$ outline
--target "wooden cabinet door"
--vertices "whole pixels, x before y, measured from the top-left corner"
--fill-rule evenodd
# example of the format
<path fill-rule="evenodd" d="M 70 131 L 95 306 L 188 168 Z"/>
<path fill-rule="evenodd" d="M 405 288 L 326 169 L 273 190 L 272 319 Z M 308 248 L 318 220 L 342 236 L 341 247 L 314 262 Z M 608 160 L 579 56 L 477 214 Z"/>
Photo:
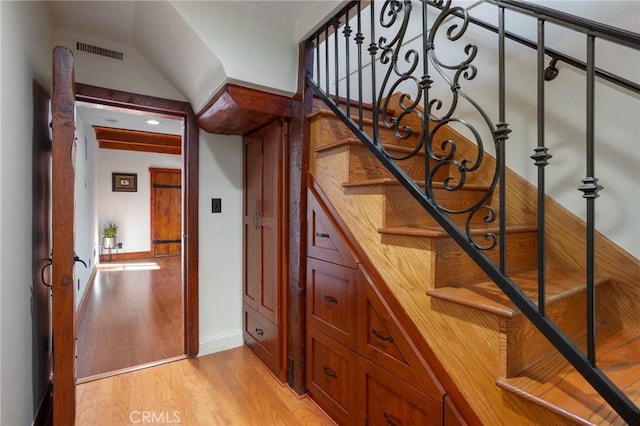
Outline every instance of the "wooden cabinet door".
<path fill-rule="evenodd" d="M 361 391 L 363 399 L 359 407 L 362 424 L 374 426 L 392 426 L 412 425 L 431 426 L 442 425 L 443 419 L 443 410 L 442 403 L 427 396 L 381 368 L 360 356 L 358 366 L 360 379 L 364 387 Z"/>
<path fill-rule="evenodd" d="M 243 298 L 245 303 L 257 310 L 262 284 L 262 247 L 261 234 L 258 229 L 259 223 L 258 213 L 261 209 L 262 187 L 262 161 L 261 157 L 262 147 L 262 141 L 259 136 L 245 137 L 244 154 L 245 163 L 244 170 L 244 251 L 244 279 Z"/>
<path fill-rule="evenodd" d="M 283 245 L 286 240 L 286 192 L 285 172 L 283 168 L 286 125 L 283 121 L 274 121 L 258 131 L 244 137 L 244 242 L 244 284 L 243 289 L 244 315 L 243 321 L 245 342 L 272 371 L 280 380 L 284 381 L 286 373 L 284 358 L 284 346 L 286 342 L 286 330 L 279 324 L 284 316 L 281 300 L 286 284 L 286 259 Z"/>
<path fill-rule="evenodd" d="M 244 211 L 244 301 L 262 315 L 277 325 L 279 324 L 280 288 L 283 259 L 282 240 L 280 236 L 284 225 L 282 212 L 284 211 L 283 200 L 284 187 L 282 166 L 283 138 L 283 122 L 275 121 L 264 128 L 245 138 L 245 169 L 244 174 L 245 188 Z"/>
<path fill-rule="evenodd" d="M 283 229 L 281 224 L 282 216 L 279 211 L 282 211 L 283 192 L 281 147 L 283 139 L 282 122 L 276 121 L 261 130 L 262 142 L 262 189 L 261 206 L 258 230 L 261 234 L 262 272 L 262 283 L 260 299 L 257 308 L 258 312 L 276 324 L 280 323 L 278 314 L 280 294 L 279 290 L 280 284 L 281 241 L 279 236 Z"/>

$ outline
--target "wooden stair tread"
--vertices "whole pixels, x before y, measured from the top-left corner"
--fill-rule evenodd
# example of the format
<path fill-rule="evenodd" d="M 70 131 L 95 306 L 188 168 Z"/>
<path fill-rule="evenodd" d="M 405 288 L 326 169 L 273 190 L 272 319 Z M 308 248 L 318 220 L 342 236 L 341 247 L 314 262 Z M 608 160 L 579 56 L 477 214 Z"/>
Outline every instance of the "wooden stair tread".
<path fill-rule="evenodd" d="M 500 378 L 495 382 L 498 386 L 565 416 L 574 421 L 586 424 L 626 424 L 593 389 L 587 381 L 555 350 L 550 356 L 542 359 L 525 369 L 519 376 L 510 378 Z M 596 327 L 597 353 L 597 365 L 636 405 L 640 405 L 640 334 L 601 324 Z M 586 344 L 586 335 L 575 340 L 577 345 L 584 348 Z"/>
<path fill-rule="evenodd" d="M 387 234 L 408 236 L 430 238 L 452 238 L 441 226 L 411 227 L 382 227 L 377 230 L 382 234 Z M 499 227 L 494 224 L 472 224 L 470 228 L 471 235 L 479 235 L 489 233 L 499 234 Z M 515 224 L 506 226 L 506 232 L 511 234 L 516 233 L 532 232 L 537 230 L 537 225 L 529 225 Z"/>
<path fill-rule="evenodd" d="M 338 142 L 332 143 L 318 147 L 314 150 L 318 153 L 329 151 L 333 149 L 339 148 L 343 146 L 356 146 L 361 147 L 366 149 L 366 147 L 360 140 L 353 138 L 349 138 Z M 414 150 L 408 147 L 404 146 L 386 143 L 382 143 L 383 146 L 387 152 L 399 152 L 408 154 L 413 152 Z M 421 151 L 417 152 L 416 155 L 423 156 L 425 155 L 422 149 Z"/>
<path fill-rule="evenodd" d="M 520 313 L 513 303 L 499 288 L 493 281 L 488 280 L 469 284 L 462 283 L 458 286 L 449 286 L 426 290 L 428 295 L 441 299 L 482 310 L 510 318 Z M 549 269 L 546 273 L 546 304 L 549 305 L 584 289 L 586 279 L 583 273 L 571 272 Z M 537 301 L 537 270 L 528 270 L 512 274 L 510 278 L 520 287 L 522 291 L 534 301 Z M 601 285 L 609 280 L 604 277 L 597 277 L 595 285 Z"/>
<path fill-rule="evenodd" d="M 361 187 L 381 185 L 402 185 L 396 178 L 379 178 L 377 179 L 371 179 L 359 181 L 350 181 L 342 184 L 343 187 Z M 468 190 L 471 191 L 487 191 L 489 187 L 484 185 L 470 184 L 466 184 L 461 188 L 456 191 Z M 444 189 L 442 186 L 444 182 L 433 182 L 434 189 Z M 425 180 L 415 180 L 414 182 L 421 187 L 425 186 Z"/>

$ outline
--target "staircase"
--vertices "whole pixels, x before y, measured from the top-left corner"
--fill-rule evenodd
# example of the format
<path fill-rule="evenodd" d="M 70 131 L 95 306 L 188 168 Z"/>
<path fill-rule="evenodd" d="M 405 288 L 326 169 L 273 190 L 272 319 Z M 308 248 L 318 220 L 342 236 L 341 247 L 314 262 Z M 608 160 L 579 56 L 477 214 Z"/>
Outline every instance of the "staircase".
<path fill-rule="evenodd" d="M 310 173 L 369 257 L 370 267 L 377 269 L 391 292 L 412 320 L 478 416 L 487 424 L 625 424 L 624 420 L 587 383 L 444 230 L 353 135 L 350 130 L 325 107 L 318 102 L 309 118 L 311 125 Z M 599 268 L 603 275 L 596 277 L 598 367 L 638 406 L 640 402 L 640 333 L 633 307 L 633 295 L 625 294 L 620 282 L 638 274 L 638 260 L 626 255 L 609 242 L 602 240 L 598 248 L 606 251 L 607 261 L 631 261 L 622 272 L 617 267 Z M 585 273 L 568 256 L 562 257 L 562 246 L 571 250 L 571 232 L 580 227 L 580 221 L 550 201 L 554 217 L 549 226 L 559 223 L 566 225 L 565 232 L 553 233 L 546 272 L 546 314 L 577 345 L 585 351 Z M 532 189 L 510 171 L 508 181 L 517 183 L 509 189 L 508 196 L 519 201 L 511 204 L 509 217 L 518 221 L 506 225 L 506 274 L 535 302 L 538 298 L 536 209 L 526 205 Z M 446 208 L 458 209 L 483 197 L 489 184 L 488 175 L 479 174 L 477 180 L 454 192 L 441 189 L 443 184 L 433 183 L 434 197 Z M 381 130 L 380 137 L 387 153 L 399 159 L 414 148 L 417 134 L 399 141 L 391 130 Z M 424 189 L 424 155 L 420 154 L 397 162 L 406 174 Z M 469 224 L 471 236 L 480 244 L 487 233 L 500 234 L 476 214 Z M 433 177 L 434 181 L 444 180 L 455 172 L 442 167 Z M 485 252 L 494 262 L 499 263 L 499 251 L 497 246 Z M 484 203 L 499 208 L 498 199 L 487 199 Z M 451 214 L 453 220 L 464 227 L 464 221 Z M 365 132 L 372 119 L 363 118 Z M 473 150 L 473 144 L 466 144 L 460 149 Z M 389 102 L 392 107 L 398 103 L 398 96 Z"/>

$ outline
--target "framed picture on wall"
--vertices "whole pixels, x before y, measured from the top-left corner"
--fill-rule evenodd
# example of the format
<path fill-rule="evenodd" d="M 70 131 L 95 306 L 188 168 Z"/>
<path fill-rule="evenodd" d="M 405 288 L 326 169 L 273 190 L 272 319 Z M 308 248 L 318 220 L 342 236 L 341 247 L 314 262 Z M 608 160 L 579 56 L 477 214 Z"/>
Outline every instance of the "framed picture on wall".
<path fill-rule="evenodd" d="M 137 174 L 133 173 L 117 173 L 113 172 L 112 175 L 112 192 L 137 192 Z"/>

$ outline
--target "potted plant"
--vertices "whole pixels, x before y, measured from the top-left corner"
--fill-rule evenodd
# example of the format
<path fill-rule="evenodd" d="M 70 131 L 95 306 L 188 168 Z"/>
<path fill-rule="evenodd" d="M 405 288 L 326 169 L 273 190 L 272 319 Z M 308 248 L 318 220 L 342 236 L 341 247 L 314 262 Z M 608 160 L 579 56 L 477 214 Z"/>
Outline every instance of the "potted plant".
<path fill-rule="evenodd" d="M 110 221 L 108 224 L 105 224 L 102 231 L 103 235 L 103 248 L 107 249 L 111 249 L 116 248 L 116 238 L 118 226 Z"/>

